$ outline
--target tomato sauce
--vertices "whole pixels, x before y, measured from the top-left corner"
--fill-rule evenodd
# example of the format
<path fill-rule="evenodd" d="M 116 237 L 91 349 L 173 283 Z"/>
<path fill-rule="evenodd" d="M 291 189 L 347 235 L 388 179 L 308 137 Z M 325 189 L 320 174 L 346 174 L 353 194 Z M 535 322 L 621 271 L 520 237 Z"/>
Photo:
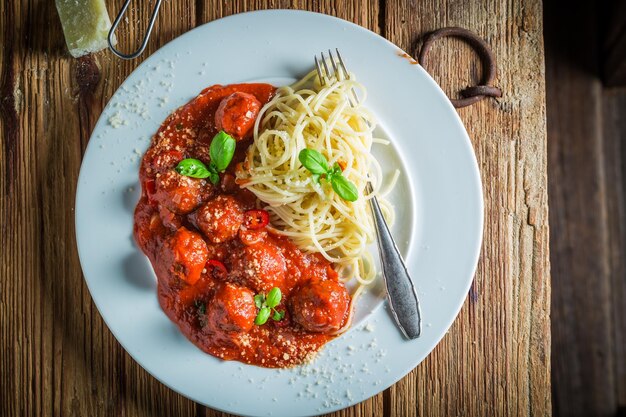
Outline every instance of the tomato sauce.
<path fill-rule="evenodd" d="M 235 184 L 234 167 L 245 159 L 245 152 L 251 141 L 251 129 L 260 107 L 269 101 L 276 90 L 269 84 L 238 84 L 225 86 L 217 85 L 205 89 L 194 99 L 171 114 L 155 134 L 140 166 L 142 195 L 135 211 L 134 237 L 151 262 L 158 278 L 158 300 L 165 313 L 196 346 L 215 357 L 267 367 L 288 367 L 308 361 L 348 321 L 350 297 L 330 263 L 319 255 L 303 253 L 288 239 L 272 233 L 267 227 L 267 212 L 258 209 L 259 203 L 254 195 Z M 234 158 L 215 186 L 209 180 L 182 176 L 173 169 L 185 158 L 195 158 L 209 165 L 209 144 L 219 130 L 224 130 L 238 141 Z M 270 319 L 263 325 L 253 324 L 259 309 L 253 297 L 260 293 L 266 294 L 275 286 L 282 291 L 282 299 L 274 311 L 285 315 L 281 320 Z"/>

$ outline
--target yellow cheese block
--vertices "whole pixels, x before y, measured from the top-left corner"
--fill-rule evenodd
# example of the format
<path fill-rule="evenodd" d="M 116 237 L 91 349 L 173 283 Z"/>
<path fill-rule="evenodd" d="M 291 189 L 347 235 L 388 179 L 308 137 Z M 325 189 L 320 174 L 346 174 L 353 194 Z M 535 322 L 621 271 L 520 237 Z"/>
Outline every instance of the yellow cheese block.
<path fill-rule="evenodd" d="M 104 1 L 105 0 L 56 0 L 56 6 L 59 14 L 68 48 L 72 56 L 79 57 L 89 53 L 98 51 L 108 47 L 107 38 L 111 23 Z"/>

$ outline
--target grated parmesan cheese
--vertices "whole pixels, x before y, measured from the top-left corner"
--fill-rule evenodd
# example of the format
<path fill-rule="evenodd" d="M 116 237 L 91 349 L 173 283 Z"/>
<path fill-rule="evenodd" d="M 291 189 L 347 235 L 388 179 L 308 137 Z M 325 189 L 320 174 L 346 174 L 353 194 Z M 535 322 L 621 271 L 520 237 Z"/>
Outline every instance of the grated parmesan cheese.
<path fill-rule="evenodd" d="M 109 117 L 108 122 L 113 128 L 119 128 L 125 125 L 128 125 L 128 121 L 122 118 L 121 114 L 122 113 L 118 111 L 111 116 Z"/>

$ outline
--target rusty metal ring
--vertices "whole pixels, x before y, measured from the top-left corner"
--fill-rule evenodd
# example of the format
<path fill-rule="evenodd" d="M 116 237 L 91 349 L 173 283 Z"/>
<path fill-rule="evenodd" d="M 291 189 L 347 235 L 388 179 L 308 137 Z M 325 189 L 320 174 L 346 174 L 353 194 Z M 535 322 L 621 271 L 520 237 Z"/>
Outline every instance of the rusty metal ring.
<path fill-rule="evenodd" d="M 451 36 L 460 38 L 473 47 L 478 53 L 483 64 L 483 69 L 486 69 L 483 81 L 481 85 L 466 88 L 460 92 L 463 98 L 459 99 L 450 99 L 454 107 L 459 108 L 471 105 L 481 100 L 486 97 L 501 97 L 502 93 L 500 89 L 491 85 L 496 76 L 497 71 L 495 59 L 487 43 L 481 38 L 472 32 L 466 29 L 458 27 L 448 27 L 434 31 L 427 35 L 421 48 L 419 55 L 419 62 L 424 68 L 427 61 L 426 57 L 431 49 L 434 42 L 438 39 Z"/>

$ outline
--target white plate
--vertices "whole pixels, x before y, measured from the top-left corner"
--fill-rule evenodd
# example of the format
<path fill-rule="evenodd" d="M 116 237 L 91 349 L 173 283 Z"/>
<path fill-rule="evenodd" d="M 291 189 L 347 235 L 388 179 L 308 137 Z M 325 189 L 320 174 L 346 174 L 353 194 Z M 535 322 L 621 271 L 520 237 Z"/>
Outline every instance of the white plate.
<path fill-rule="evenodd" d="M 244 415 L 302 416 L 334 411 L 359 402 L 392 385 L 424 359 L 443 336 L 458 313 L 472 281 L 481 242 L 483 219 L 482 191 L 477 165 L 469 138 L 455 110 L 430 76 L 420 67 L 399 56 L 403 51 L 378 35 L 343 20 L 315 13 L 277 10 L 240 14 L 206 24 L 172 41 L 143 62 L 120 87 L 103 112 L 91 138 L 81 167 L 76 200 L 76 230 L 79 254 L 87 285 L 101 314 L 113 334 L 134 359 L 157 379 L 181 394 L 213 408 Z M 375 150 L 389 172 L 400 166 L 404 178 L 392 196 L 399 216 L 393 232 L 404 251 L 421 300 L 424 327 L 422 336 L 416 341 L 404 341 L 385 308 L 375 308 L 383 303 L 382 295 L 375 291 L 359 302 L 357 323 L 351 330 L 326 346 L 312 365 L 286 370 L 272 370 L 219 360 L 200 351 L 184 337 L 159 308 L 152 268 L 132 240 L 133 210 L 138 197 L 138 163 L 152 135 L 169 113 L 192 98 L 205 86 L 260 80 L 294 79 L 311 70 L 315 53 L 338 47 L 351 70 L 368 89 L 367 104 L 378 117 L 384 133 L 393 143 L 392 151 Z"/>

